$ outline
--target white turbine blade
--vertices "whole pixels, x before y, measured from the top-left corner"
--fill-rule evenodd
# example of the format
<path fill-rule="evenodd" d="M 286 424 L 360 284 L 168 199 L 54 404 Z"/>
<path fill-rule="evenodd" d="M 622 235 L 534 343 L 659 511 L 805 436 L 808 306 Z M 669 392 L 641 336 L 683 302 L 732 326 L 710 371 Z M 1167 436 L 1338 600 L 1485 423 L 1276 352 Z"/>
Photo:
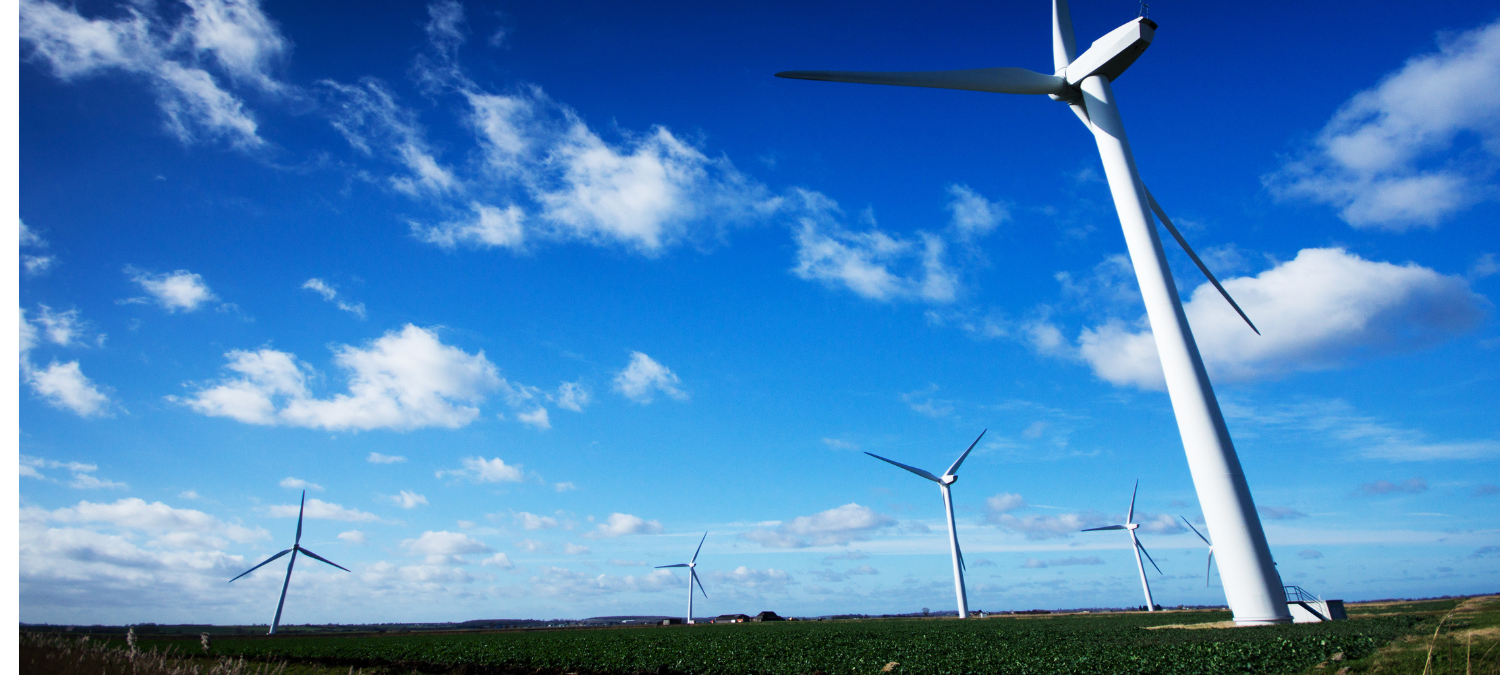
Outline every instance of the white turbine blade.
<path fill-rule="evenodd" d="M 1159 574 L 1163 574 L 1160 569 L 1151 557 L 1149 553 L 1139 541 L 1133 538 L 1134 544 L 1141 552 L 1145 554 L 1147 559 L 1157 570 Z"/>
<path fill-rule="evenodd" d="M 690 561 L 691 562 L 695 563 L 699 553 L 706 538 L 708 532 L 707 531 L 701 540 L 700 538 L 700 544 Z"/>
<path fill-rule="evenodd" d="M 1149 191 L 1143 186 L 1151 209 L 1199 269 L 1226 300 L 1256 334 L 1261 334 L 1246 314 L 1228 293 L 1217 279 L 1202 261 L 1171 222 Z"/>
<path fill-rule="evenodd" d="M 1128 529 L 1123 525 L 1112 525 L 1108 526 L 1084 529 L 1083 532 L 1094 531 L 1113 530 L 1117 530 Z"/>
<path fill-rule="evenodd" d="M 1133 523 L 1133 511 L 1138 489 L 1138 485 L 1139 481 L 1136 481 L 1135 487 L 1133 488 L 1132 497 L 1127 517 L 1127 524 Z"/>
<path fill-rule="evenodd" d="M 1205 544 L 1209 545 L 1210 549 L 1212 548 L 1211 542 L 1198 531 L 1196 529 L 1189 520 L 1184 517 L 1186 516 L 1180 516 L 1184 521 Z"/>
<path fill-rule="evenodd" d="M 891 72 L 814 71 L 787 71 L 776 73 L 776 77 L 824 81 L 952 89 L 1002 93 L 1036 95 L 1061 94 L 1066 90 L 1066 84 L 1063 78 L 1020 68 L 991 68 L 939 71 Z"/>
<path fill-rule="evenodd" d="M 318 555 L 303 547 L 297 546 L 296 548 L 303 554 L 320 561 L 338 568 L 347 572 L 351 571 Z"/>
<path fill-rule="evenodd" d="M 668 568 L 685 567 L 689 567 L 689 564 L 672 564 L 674 565 L 656 566 L 656 569 Z"/>
<path fill-rule="evenodd" d="M 949 468 L 944 475 L 949 476 L 955 475 L 960 466 L 987 431 L 987 429 L 982 431 L 980 435 L 976 439 L 956 461 Z"/>
<path fill-rule="evenodd" d="M 690 571 L 691 582 L 692 581 L 697 583 L 698 589 L 706 599 L 707 597 L 706 590 L 704 590 L 702 586 L 701 581 L 697 576 L 695 571 Z M 691 591 L 691 585 L 690 587 L 690 593 Z"/>
<path fill-rule="evenodd" d="M 935 482 L 941 483 L 940 479 L 927 471 L 906 465 L 868 452 L 866 454 L 909 471 L 915 474 Z"/>
<path fill-rule="evenodd" d="M 1053 39 L 1052 43 L 1055 71 L 1063 71 L 1076 57 L 1076 43 L 1069 10 L 1067 0 L 1054 0 L 1052 17 Z"/>
<path fill-rule="evenodd" d="M 291 552 L 294 549 L 286 549 L 272 556 L 266 560 L 244 572 L 233 579 L 229 580 L 229 584 L 238 579 L 245 576 L 265 565 Z"/>
<path fill-rule="evenodd" d="M 298 544 L 300 544 L 300 538 L 302 533 L 303 515 L 305 507 L 305 490 L 303 490 L 301 502 L 299 505 L 299 512 L 296 535 L 294 542 L 294 547 Z"/>

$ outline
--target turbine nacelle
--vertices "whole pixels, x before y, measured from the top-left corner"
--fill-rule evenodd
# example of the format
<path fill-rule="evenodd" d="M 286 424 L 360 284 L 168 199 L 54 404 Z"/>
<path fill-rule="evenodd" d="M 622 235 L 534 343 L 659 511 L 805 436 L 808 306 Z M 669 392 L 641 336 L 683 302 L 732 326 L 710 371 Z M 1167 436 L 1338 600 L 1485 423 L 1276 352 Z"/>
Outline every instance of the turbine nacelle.
<path fill-rule="evenodd" d="M 942 485 L 946 486 L 951 485 L 957 481 L 958 477 L 955 475 L 946 475 L 938 477 L 938 482 Z"/>
<path fill-rule="evenodd" d="M 1101 75 L 1112 82 L 1121 74 L 1151 45 L 1157 24 L 1149 19 L 1141 17 L 1125 24 L 1093 42 L 1087 51 L 1056 71 L 1055 75 L 1064 80 L 1066 86 L 1063 92 L 1048 95 L 1054 100 L 1072 103 L 1081 101 L 1082 96 L 1079 85 L 1090 76 Z"/>

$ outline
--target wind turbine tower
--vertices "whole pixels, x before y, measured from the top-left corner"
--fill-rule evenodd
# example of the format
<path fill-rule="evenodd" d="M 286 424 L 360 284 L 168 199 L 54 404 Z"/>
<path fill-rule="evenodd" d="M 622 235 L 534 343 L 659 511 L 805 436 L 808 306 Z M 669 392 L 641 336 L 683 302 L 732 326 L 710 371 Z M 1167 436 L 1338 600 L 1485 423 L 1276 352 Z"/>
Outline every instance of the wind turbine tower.
<path fill-rule="evenodd" d="M 706 590 L 702 589 L 701 582 L 695 574 L 696 560 L 706 538 L 707 532 L 704 535 L 700 540 L 699 546 L 692 557 L 689 563 L 683 563 L 661 566 L 657 566 L 657 569 L 682 567 L 689 568 L 688 599 L 688 607 L 686 620 L 686 624 L 693 624 L 693 591 L 694 583 L 697 583 L 699 591 L 706 597 Z"/>
<path fill-rule="evenodd" d="M 293 554 L 288 564 L 286 575 L 275 615 L 268 634 L 274 635 L 279 625 L 290 579 L 298 551 L 314 559 L 348 572 L 350 571 L 300 546 L 300 538 L 302 534 L 302 523 L 305 504 L 305 489 L 302 493 L 302 502 L 299 506 L 299 512 L 296 536 L 293 547 L 280 552 L 230 580 L 230 583 L 289 553 Z"/>
<path fill-rule="evenodd" d="M 1143 553 L 1160 575 L 1160 569 L 1139 541 L 1136 534 L 1139 524 L 1133 523 L 1133 510 L 1139 481 L 1133 489 L 1131 501 L 1127 514 L 1126 523 L 1086 529 L 1081 531 L 1126 530 L 1129 534 L 1145 597 L 1148 612 L 1154 612 L 1156 607 L 1151 592 L 1144 569 L 1141 557 Z"/>
<path fill-rule="evenodd" d="M 972 450 L 988 430 L 984 430 L 969 447 L 948 469 L 942 476 L 935 476 L 927 471 L 906 465 L 868 452 L 866 454 L 904 469 L 926 479 L 936 482 L 940 488 L 944 501 L 952 559 L 959 618 L 968 618 L 966 591 L 963 574 L 966 568 L 956 534 L 956 529 L 950 487 L 957 479 L 956 472 Z"/>
<path fill-rule="evenodd" d="M 1187 320 L 1152 217 L 1153 212 L 1219 291 L 1249 324 L 1245 315 L 1175 229 L 1140 178 L 1111 85 L 1151 44 L 1157 24 L 1146 17 L 1137 17 L 1095 41 L 1082 55 L 1077 53 L 1067 0 L 1052 0 L 1053 75 L 1020 68 L 1003 68 L 918 72 L 876 72 L 790 71 L 777 76 L 799 79 L 971 90 L 1000 93 L 1042 95 L 1067 104 L 1095 138 L 1152 330 L 1183 445 L 1208 529 L 1216 544 L 1226 597 L 1238 626 L 1291 623 L 1285 595 L 1239 461 Z"/>

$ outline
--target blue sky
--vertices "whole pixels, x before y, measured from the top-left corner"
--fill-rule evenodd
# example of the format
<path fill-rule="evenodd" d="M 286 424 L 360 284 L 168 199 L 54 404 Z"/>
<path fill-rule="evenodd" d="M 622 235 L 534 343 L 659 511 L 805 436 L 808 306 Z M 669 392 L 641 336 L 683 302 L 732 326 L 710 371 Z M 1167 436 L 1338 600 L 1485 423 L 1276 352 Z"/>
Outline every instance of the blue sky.
<path fill-rule="evenodd" d="M 1121 519 L 1137 478 L 1143 541 L 1162 568 L 1152 587 L 1162 605 L 1223 603 L 1217 573 L 1205 587 L 1203 545 L 1180 521 L 1200 514 L 1093 141 L 1064 106 L 1036 97 L 789 81 L 770 76 L 784 69 L 1049 68 L 1048 4 L 714 4 L 257 3 L 252 0 L 59 3 L 23 0 L 20 11 L 20 619 L 34 623 L 269 622 L 281 573 L 275 564 L 231 585 L 226 580 L 290 544 L 299 493 L 308 490 L 305 545 L 353 573 L 299 560 L 284 622 L 447 621 L 681 613 L 686 576 L 651 566 L 683 562 L 706 530 L 697 613 L 869 614 L 954 606 L 939 491 L 861 451 L 939 471 L 988 428 L 954 489 L 973 609 L 995 610 L 1140 604 L 1125 537 L 1075 531 Z M 1146 184 L 1264 333 L 1251 334 L 1177 249 L 1168 252 L 1285 582 L 1345 600 L 1495 591 L 1500 558 L 1500 332 L 1497 327 L 1500 14 L 1487 2 L 1409 6 L 1156 3 L 1157 41 L 1114 85 Z M 1082 0 L 1072 8 L 1081 45 L 1136 16 L 1136 4 Z"/>

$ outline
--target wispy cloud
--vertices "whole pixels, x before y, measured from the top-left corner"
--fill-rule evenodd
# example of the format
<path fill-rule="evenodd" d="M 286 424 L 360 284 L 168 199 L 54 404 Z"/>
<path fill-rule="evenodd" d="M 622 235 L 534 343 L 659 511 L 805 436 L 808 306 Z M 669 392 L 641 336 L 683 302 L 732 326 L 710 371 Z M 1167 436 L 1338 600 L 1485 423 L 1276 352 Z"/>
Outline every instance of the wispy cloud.
<path fill-rule="evenodd" d="M 71 473 L 72 479 L 67 485 L 79 489 L 126 488 L 127 484 L 97 477 L 95 473 L 98 469 L 97 465 L 71 461 L 63 462 L 24 455 L 19 455 L 19 476 L 57 482 L 42 473 L 42 470 L 61 469 Z"/>
<path fill-rule="evenodd" d="M 366 311 L 363 303 L 357 303 L 351 304 L 341 299 L 336 288 L 322 279 L 312 278 L 302 284 L 303 289 L 310 290 L 316 293 L 326 301 L 333 303 L 341 310 L 352 314 L 361 319 L 366 318 Z"/>
<path fill-rule="evenodd" d="M 1433 227 L 1493 192 L 1486 179 L 1494 173 L 1500 147 L 1500 94 L 1471 83 L 1500 80 L 1500 20 L 1472 30 L 1440 38 L 1439 52 L 1415 56 L 1372 88 L 1358 93 L 1341 107 L 1302 154 L 1262 180 L 1276 195 L 1328 204 L 1339 209 L 1341 219 L 1356 227 L 1402 231 L 1419 227 Z"/>

